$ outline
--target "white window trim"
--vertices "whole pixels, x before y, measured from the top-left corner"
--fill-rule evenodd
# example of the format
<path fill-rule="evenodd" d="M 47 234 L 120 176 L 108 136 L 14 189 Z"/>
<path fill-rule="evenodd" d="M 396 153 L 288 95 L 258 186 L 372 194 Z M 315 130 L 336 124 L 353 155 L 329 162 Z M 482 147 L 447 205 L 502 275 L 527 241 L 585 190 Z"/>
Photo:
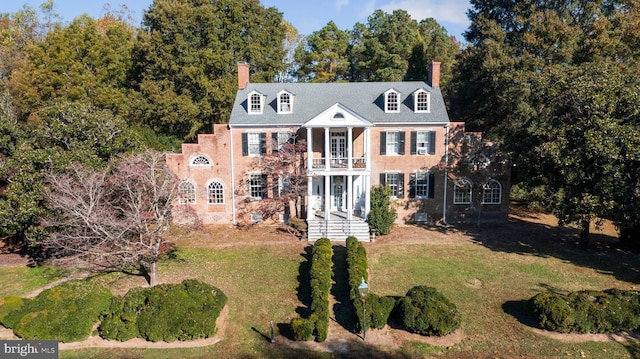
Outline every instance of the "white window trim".
<path fill-rule="evenodd" d="M 190 163 L 190 166 L 197 167 L 211 167 L 212 165 L 211 159 L 207 156 L 202 154 L 197 154 L 192 157 L 189 163 Z M 196 160 L 200 158 L 204 158 L 205 159 L 207 163 L 195 163 Z"/>
<path fill-rule="evenodd" d="M 265 96 L 257 91 L 253 91 L 248 94 L 247 99 L 247 110 L 250 115 L 252 115 L 263 114 L 265 101 Z M 252 107 L 252 97 L 255 95 L 259 96 L 260 101 L 259 104 L 259 110 L 254 110 Z"/>
<path fill-rule="evenodd" d="M 292 94 L 287 91 L 281 91 L 281 92 L 277 94 L 277 98 L 278 102 L 277 107 L 277 113 L 280 114 L 290 114 L 293 112 L 294 98 L 293 94 Z M 282 109 L 283 101 L 283 97 L 284 95 L 288 95 L 289 99 L 289 111 L 285 111 Z"/>
<path fill-rule="evenodd" d="M 212 179 L 207 183 L 206 187 L 207 199 L 207 203 L 210 205 L 216 205 L 225 204 L 225 186 L 223 182 L 221 180 L 217 179 Z M 210 202 L 209 191 L 210 191 L 210 187 L 213 183 L 217 183 L 221 186 L 222 192 L 222 202 Z"/>
<path fill-rule="evenodd" d="M 385 146 L 386 155 L 389 156 L 395 156 L 399 155 L 400 143 L 400 132 L 402 131 L 397 131 L 393 130 L 395 131 L 385 131 L 386 133 Z M 396 136 L 395 141 L 395 148 L 391 147 L 391 148 L 395 149 L 393 151 L 389 151 L 390 148 L 389 144 L 393 142 L 388 141 L 390 137 L 389 135 L 393 133 Z"/>
<path fill-rule="evenodd" d="M 414 198 L 422 199 L 426 199 L 429 198 L 429 190 L 430 182 L 429 184 L 430 178 L 430 172 L 428 171 L 416 171 L 415 174 L 415 183 L 413 184 L 414 188 L 413 190 L 414 192 Z M 418 195 L 417 192 L 418 186 L 417 186 L 419 175 L 424 175 L 425 177 L 425 186 L 426 194 L 424 195 Z"/>
<path fill-rule="evenodd" d="M 472 186 L 471 182 L 465 179 L 466 180 L 463 180 L 465 187 L 468 186 L 469 201 L 458 201 L 456 200 L 456 196 L 457 192 L 461 191 L 464 187 L 459 185 L 456 183 L 454 184 L 454 188 L 453 203 L 456 204 L 471 204 L 473 195 Z"/>
<path fill-rule="evenodd" d="M 431 111 L 431 96 L 430 92 L 427 91 L 421 88 L 421 89 L 416 90 L 413 94 L 414 100 L 414 112 L 417 113 L 430 113 Z M 427 95 L 427 110 L 420 110 L 419 107 L 418 98 L 419 94 L 423 93 Z"/>
<path fill-rule="evenodd" d="M 259 157 L 262 155 L 262 151 L 261 146 L 262 146 L 261 137 L 261 133 L 259 132 L 247 132 L 247 155 L 250 157 Z M 256 144 L 251 141 L 252 136 L 253 137 L 257 137 L 257 153 L 254 151 L 252 151 L 252 148 L 255 148 Z M 253 144 L 254 147 L 252 147 L 252 144 Z"/>
<path fill-rule="evenodd" d="M 415 150 L 417 155 L 425 155 L 429 154 L 429 133 L 432 131 L 426 130 L 417 130 L 416 133 L 416 148 Z M 419 138 L 421 134 L 425 136 L 426 136 L 425 146 L 420 146 L 419 143 L 420 143 Z"/>
<path fill-rule="evenodd" d="M 492 179 L 487 182 L 483 187 L 482 198 L 482 204 L 494 205 L 498 205 L 501 204 L 502 194 L 502 186 L 500 182 L 496 180 Z M 486 201 L 485 194 L 487 190 L 492 183 L 494 183 L 498 185 L 497 190 L 498 188 L 498 198 L 497 202 L 495 201 Z"/>
<path fill-rule="evenodd" d="M 400 106 L 401 102 L 400 99 L 401 97 L 399 92 L 394 89 L 388 89 L 384 94 L 384 107 L 385 113 L 399 113 L 400 111 Z M 390 110 L 389 107 L 390 103 L 389 98 L 390 94 L 395 94 L 396 96 L 396 109 L 394 110 Z"/>
<path fill-rule="evenodd" d="M 262 182 L 262 173 L 256 172 L 252 172 L 248 174 L 249 180 L 248 187 L 249 185 L 249 192 L 248 194 L 250 199 L 255 201 L 264 199 L 263 198 L 262 193 L 264 193 L 265 187 L 264 189 L 264 185 Z M 260 182 L 260 196 L 253 196 L 252 193 L 252 184 L 251 182 L 253 177 L 257 177 Z"/>
<path fill-rule="evenodd" d="M 178 185 L 178 203 L 182 205 L 195 204 L 197 203 L 197 186 L 195 182 L 190 179 L 186 179 L 181 181 Z M 183 200 L 182 192 L 182 188 L 180 187 L 184 184 L 189 184 L 192 186 L 193 192 L 193 202 L 188 202 Z"/>
<path fill-rule="evenodd" d="M 400 188 L 400 175 L 402 175 L 402 172 L 398 171 L 390 171 L 388 172 L 384 172 L 385 176 L 385 186 L 387 186 L 393 189 L 394 187 L 390 186 L 388 181 L 389 175 L 394 175 L 396 180 L 395 187 L 395 193 L 392 193 L 391 198 L 394 199 L 398 199 L 397 195 L 399 192 Z"/>

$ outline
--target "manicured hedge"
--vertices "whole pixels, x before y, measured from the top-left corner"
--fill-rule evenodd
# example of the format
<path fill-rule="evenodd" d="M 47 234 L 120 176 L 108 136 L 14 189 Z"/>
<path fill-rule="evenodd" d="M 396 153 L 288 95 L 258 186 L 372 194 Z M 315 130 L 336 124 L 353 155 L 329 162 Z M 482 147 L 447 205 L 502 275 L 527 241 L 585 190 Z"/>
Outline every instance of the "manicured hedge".
<path fill-rule="evenodd" d="M 640 328 L 640 291 L 624 291 L 616 289 L 610 289 L 603 291 L 580 291 L 571 293 L 567 295 L 541 293 L 531 298 L 530 302 L 534 317 L 541 327 L 548 330 L 566 333 L 616 333 L 626 331 L 632 331 Z"/>
<path fill-rule="evenodd" d="M 352 236 L 347 238 L 346 243 L 346 255 L 348 278 L 350 289 L 350 298 L 354 306 L 357 322 L 356 326 L 357 330 L 362 330 L 363 317 L 362 299 L 358 289 L 363 279 L 368 282 L 368 264 L 366 250 L 360 241 L 356 238 Z M 387 324 L 390 315 L 396 303 L 395 299 L 391 297 L 380 297 L 373 293 L 368 293 L 366 297 L 366 324 L 369 329 L 371 327 L 381 329 Z"/>
<path fill-rule="evenodd" d="M 227 302 L 227 298 L 223 292 L 215 287 L 197 280 L 185 280 L 180 284 L 163 284 L 148 288 L 140 288 L 132 290 L 122 298 L 116 298 L 112 301 L 109 313 L 104 315 L 99 329 L 102 336 L 107 339 L 113 339 L 124 341 L 138 337 L 154 342 L 161 341 L 171 342 L 177 340 L 190 340 L 211 337 L 216 333 L 215 323 L 221 311 Z"/>
<path fill-rule="evenodd" d="M 308 319 L 294 318 L 291 323 L 292 328 L 295 340 L 309 340 L 315 336 L 315 340 L 319 342 L 326 340 L 328 333 L 328 329 L 330 317 L 329 308 L 329 297 L 331 285 L 332 271 L 332 247 L 329 238 L 320 238 L 313 244 L 310 273 L 311 301 L 310 309 L 312 313 Z M 312 327 L 312 335 L 308 335 Z"/>
<path fill-rule="evenodd" d="M 410 289 L 405 296 L 398 301 L 398 310 L 403 326 L 408 330 L 423 335 L 433 335 L 440 336 L 450 334 L 459 328 L 461 320 L 459 312 L 454 304 L 434 288 L 423 286 L 417 286 Z"/>
<path fill-rule="evenodd" d="M 71 342 L 83 340 L 89 337 L 92 327 L 98 320 L 100 315 L 105 313 L 114 296 L 105 288 L 88 280 L 72 280 L 55 287 L 45 290 L 32 299 L 5 298 L 0 314 L 4 313 L 1 318 L 3 326 L 13 329 L 16 335 L 26 340 L 58 340 L 62 342 Z M 6 311 L 7 306 L 12 309 Z"/>

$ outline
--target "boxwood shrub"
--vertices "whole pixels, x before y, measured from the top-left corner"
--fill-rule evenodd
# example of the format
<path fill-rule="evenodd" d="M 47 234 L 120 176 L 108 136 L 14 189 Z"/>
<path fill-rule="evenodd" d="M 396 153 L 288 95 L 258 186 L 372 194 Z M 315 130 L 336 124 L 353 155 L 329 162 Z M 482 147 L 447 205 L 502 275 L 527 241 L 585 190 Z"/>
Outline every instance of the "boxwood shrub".
<path fill-rule="evenodd" d="M 310 340 L 314 335 L 316 341 L 321 342 L 327 339 L 330 316 L 329 309 L 329 297 L 331 285 L 332 271 L 332 247 L 329 238 L 320 238 L 313 244 L 310 270 L 311 304 L 310 303 L 311 316 L 307 319 L 294 318 L 291 322 L 291 326 L 296 340 Z M 308 334 L 309 326 L 313 327 L 311 336 Z"/>
<path fill-rule="evenodd" d="M 3 316 L 2 324 L 12 329 L 17 336 L 29 340 L 57 340 L 63 342 L 70 342 L 83 340 L 89 337 L 93 326 L 109 307 L 113 296 L 107 289 L 89 280 L 71 280 L 60 285 L 43 291 L 34 298 L 21 300 L 11 299 L 4 303 L 13 306 L 16 309 Z"/>
<path fill-rule="evenodd" d="M 454 304 L 434 288 L 423 286 L 417 286 L 412 288 L 407 292 L 406 296 L 399 299 L 398 304 L 398 311 L 402 324 L 408 330 L 423 335 L 431 335 L 440 336 L 450 334 L 459 328 L 461 320 L 459 312 Z"/>
<path fill-rule="evenodd" d="M 181 284 L 162 284 L 150 288 L 134 289 L 123 297 L 114 299 L 111 304 L 110 312 L 104 315 L 99 329 L 102 336 L 107 339 L 114 339 L 122 341 L 138 337 L 154 342 L 161 341 L 171 342 L 177 340 L 190 340 L 209 337 L 214 335 L 216 331 L 215 323 L 222 309 L 227 301 L 225 294 L 217 288 L 197 280 L 184 280 Z"/>
<path fill-rule="evenodd" d="M 625 331 L 632 331 L 640 328 L 640 293 L 636 291 L 625 291 L 614 289 L 602 291 L 578 291 L 566 295 L 543 293 L 538 294 L 529 300 L 534 318 L 543 329 L 566 333 L 615 333 Z"/>

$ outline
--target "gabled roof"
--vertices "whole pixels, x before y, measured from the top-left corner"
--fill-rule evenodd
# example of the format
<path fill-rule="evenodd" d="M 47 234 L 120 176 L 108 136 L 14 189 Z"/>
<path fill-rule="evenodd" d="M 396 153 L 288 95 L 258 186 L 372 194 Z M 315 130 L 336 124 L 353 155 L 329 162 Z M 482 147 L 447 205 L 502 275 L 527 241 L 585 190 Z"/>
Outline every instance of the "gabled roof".
<path fill-rule="evenodd" d="M 448 123 L 449 119 L 439 87 L 432 87 L 425 82 L 419 81 L 409 82 L 371 82 L 349 83 L 249 83 L 246 88 L 237 92 L 229 122 L 229 126 L 301 126 L 338 103 L 345 108 L 376 126 L 399 124 L 437 124 Z M 413 103 L 413 93 L 420 88 L 424 89 L 431 94 L 431 111 L 427 113 L 415 113 Z M 261 115 L 250 115 L 247 110 L 247 103 L 248 93 L 256 91 L 266 96 L 265 108 Z M 285 115 L 277 114 L 278 94 L 283 91 L 297 94 L 292 114 Z M 384 93 L 390 89 L 394 89 L 401 94 L 399 113 L 384 113 Z"/>

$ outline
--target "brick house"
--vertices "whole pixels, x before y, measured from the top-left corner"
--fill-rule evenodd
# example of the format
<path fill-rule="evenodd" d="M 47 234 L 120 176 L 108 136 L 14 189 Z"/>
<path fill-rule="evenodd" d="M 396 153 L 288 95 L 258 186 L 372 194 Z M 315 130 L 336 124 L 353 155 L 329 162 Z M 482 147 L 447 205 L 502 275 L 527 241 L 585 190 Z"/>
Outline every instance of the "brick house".
<path fill-rule="evenodd" d="M 176 220 L 180 222 L 180 213 L 186 209 L 193 210 L 205 224 L 264 220 L 259 215 L 250 213 L 251 203 L 257 203 L 269 194 L 268 188 L 278 187 L 278 179 L 267 173 L 255 172 L 255 163 L 282 144 L 294 139 L 305 144 L 306 197 L 300 215 L 308 224 L 310 241 L 325 235 L 333 240 L 352 235 L 364 240 L 370 236 L 366 218 L 371 206 L 369 188 L 383 183 L 392 189 L 399 223 L 446 221 L 450 223 L 476 220 L 480 212 L 482 221 L 505 221 L 508 213 L 509 166 L 503 161 L 482 180 L 481 193 L 474 195 L 472 177 L 477 182 L 479 177 L 465 176 L 465 171 L 455 171 L 444 163 L 469 163 L 469 168 L 482 171 L 491 154 L 479 160 L 476 153 L 471 160 L 459 144 L 480 143 L 469 139 L 480 137 L 464 133 L 464 123 L 450 122 L 439 85 L 439 63 L 433 62 L 429 81 L 344 83 L 249 83 L 249 64 L 238 63 L 238 90 L 228 124 L 215 125 L 213 134 L 199 134 L 197 143 L 182 144 L 182 153 L 168 154 L 167 160 L 169 167 L 181 179 Z"/>

